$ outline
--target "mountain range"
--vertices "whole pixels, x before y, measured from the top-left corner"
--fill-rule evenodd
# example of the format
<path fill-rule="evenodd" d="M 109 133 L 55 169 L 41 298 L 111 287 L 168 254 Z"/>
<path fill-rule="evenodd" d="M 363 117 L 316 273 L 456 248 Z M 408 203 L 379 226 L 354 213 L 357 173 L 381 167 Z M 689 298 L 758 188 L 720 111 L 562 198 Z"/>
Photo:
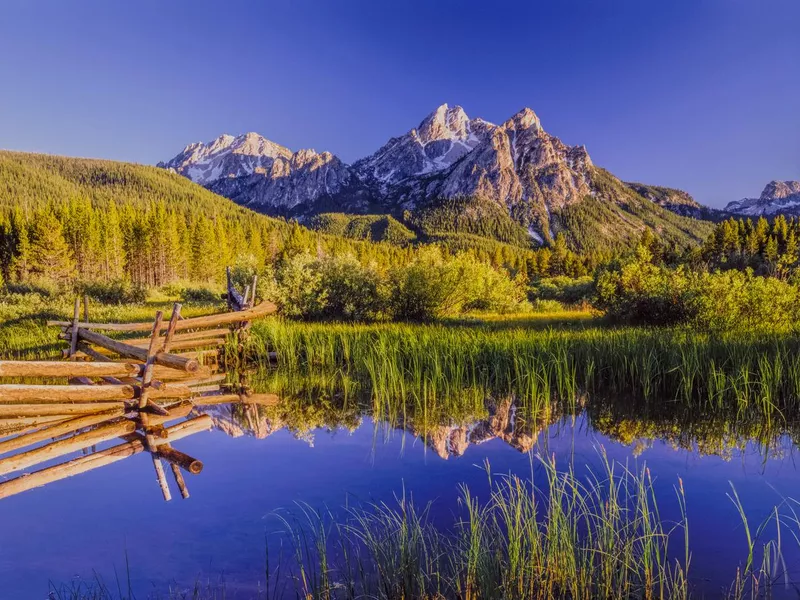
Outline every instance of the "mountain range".
<path fill-rule="evenodd" d="M 310 222 L 314 216 L 327 213 L 392 215 L 406 226 L 424 233 L 483 233 L 488 219 L 514 241 L 536 245 L 552 243 L 560 231 L 576 249 L 606 248 L 631 243 L 646 227 L 675 242 L 703 239 L 711 227 L 707 222 L 718 220 L 730 214 L 770 214 L 769 200 L 744 200 L 730 204 L 724 212 L 701 206 L 686 192 L 664 187 L 624 182 L 594 164 L 584 146 L 570 146 L 545 131 L 537 115 L 527 107 L 500 124 L 469 117 L 461 107 L 442 104 L 413 129 L 389 141 L 372 154 L 348 165 L 330 152 L 293 151 L 252 132 L 239 136 L 223 135 L 209 143 L 192 143 L 171 160 L 158 164 L 256 211 Z M 784 206 L 800 206 L 796 188 L 789 181 L 782 188 L 776 181 L 771 195 L 779 195 Z"/>

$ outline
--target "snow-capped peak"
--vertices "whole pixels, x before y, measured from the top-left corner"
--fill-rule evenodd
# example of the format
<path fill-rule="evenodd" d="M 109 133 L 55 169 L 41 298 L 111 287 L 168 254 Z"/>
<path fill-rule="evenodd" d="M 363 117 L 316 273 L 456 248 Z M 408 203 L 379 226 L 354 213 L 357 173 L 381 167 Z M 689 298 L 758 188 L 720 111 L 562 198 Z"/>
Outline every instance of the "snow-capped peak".
<path fill-rule="evenodd" d="M 460 105 L 451 107 L 446 103 L 439 106 L 422 121 L 418 127 L 399 137 L 394 138 L 372 155 L 358 161 L 354 165 L 360 179 L 364 181 L 378 181 L 383 186 L 393 185 L 411 177 L 432 174 L 445 170 L 470 152 L 480 143 L 485 140 L 494 125 L 480 119 L 471 120 Z"/>
<path fill-rule="evenodd" d="M 165 168 L 170 168 L 196 182 L 204 185 L 209 184 L 221 178 L 248 175 L 255 172 L 268 170 L 276 159 L 291 159 L 292 151 L 253 132 L 248 133 L 235 137 L 229 134 L 223 134 L 208 143 L 197 142 L 186 146 L 182 152 L 166 163 L 158 163 Z"/>
<path fill-rule="evenodd" d="M 725 208 L 726 212 L 747 216 L 768 216 L 778 214 L 800 215 L 800 181 L 779 181 L 775 180 L 767 184 L 759 198 L 745 198 L 741 200 L 730 202 Z"/>

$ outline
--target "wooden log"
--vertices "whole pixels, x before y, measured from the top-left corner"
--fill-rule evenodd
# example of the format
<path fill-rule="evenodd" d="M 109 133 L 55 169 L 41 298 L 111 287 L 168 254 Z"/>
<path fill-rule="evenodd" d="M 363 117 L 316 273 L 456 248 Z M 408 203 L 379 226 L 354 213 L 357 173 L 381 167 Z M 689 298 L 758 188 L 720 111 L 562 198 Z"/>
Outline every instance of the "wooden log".
<path fill-rule="evenodd" d="M 60 423 L 70 419 L 71 417 L 67 415 L 54 415 L 56 416 L 32 417 L 0 418 L 0 438 L 6 438 L 10 436 L 18 436 L 33 432 L 44 426 Z"/>
<path fill-rule="evenodd" d="M 72 432 L 88 427 L 122 416 L 124 412 L 121 408 L 113 411 L 82 416 L 47 425 L 35 431 L 6 440 L 0 441 L 0 455 L 9 452 Z"/>
<path fill-rule="evenodd" d="M 132 363 L 110 363 L 43 361 L 0 361 L 0 377 L 76 377 L 131 376 L 139 373 L 139 365 Z"/>
<path fill-rule="evenodd" d="M 148 399 L 146 406 L 139 409 L 141 411 L 145 412 L 149 415 L 157 415 L 166 416 L 169 414 L 167 410 L 160 405 L 156 403 L 151 399 Z"/>
<path fill-rule="evenodd" d="M 225 345 L 226 341 L 224 338 L 199 338 L 197 339 L 178 341 L 173 342 L 170 347 L 170 352 L 174 353 L 175 351 L 211 347 L 219 347 Z M 135 347 L 140 348 L 146 348 L 147 344 L 140 342 L 133 346 Z"/>
<path fill-rule="evenodd" d="M 207 366 L 203 365 L 199 367 L 197 371 L 190 373 L 185 372 L 166 367 L 155 365 L 153 371 L 153 378 L 162 381 L 176 381 L 185 383 L 185 380 L 191 380 L 207 378 L 212 376 L 212 370 Z"/>
<path fill-rule="evenodd" d="M 106 423 L 94 429 L 29 450 L 25 452 L 0 459 L 0 475 L 27 468 L 34 465 L 119 437 L 133 433 L 136 428 L 135 422 L 128 420 Z"/>
<path fill-rule="evenodd" d="M 142 397 L 137 385 L 41 385 L 7 384 L 0 386 L 0 405 L 25 402 L 32 403 L 36 402 L 45 403 L 74 402 L 100 402 L 114 400 L 131 400 Z M 179 399 L 192 397 L 193 391 L 187 385 L 180 383 L 161 384 L 157 387 L 152 387 L 149 392 L 149 397 L 155 399 Z"/>
<path fill-rule="evenodd" d="M 79 342 L 78 345 L 79 354 L 83 354 L 87 357 L 99 362 L 122 362 L 120 361 L 112 361 L 112 359 L 106 355 L 99 352 L 92 348 L 86 343 Z"/>
<path fill-rule="evenodd" d="M 226 328 L 215 328 L 213 329 L 205 329 L 179 334 L 174 334 L 172 338 L 173 343 L 206 338 L 217 338 L 226 336 L 230 333 L 230 329 Z M 149 346 L 149 338 L 132 338 L 119 341 L 132 345 L 140 346 L 142 345 Z"/>
<path fill-rule="evenodd" d="M 249 396 L 237 394 L 214 394 L 210 395 L 194 397 L 193 402 L 195 406 L 201 406 L 232 403 L 238 403 L 259 405 L 266 406 L 276 406 L 280 401 L 279 395 L 271 394 L 253 394 Z"/>
<path fill-rule="evenodd" d="M 144 451 L 145 447 L 143 440 L 135 434 L 125 437 L 126 442 L 101 451 L 9 480 L 0 483 L 0 499 L 7 497 L 110 464 Z M 176 440 L 198 432 L 210 429 L 213 423 L 212 419 L 208 415 L 204 415 L 166 429 L 171 440 Z"/>
<path fill-rule="evenodd" d="M 183 399 L 190 398 L 194 393 L 190 387 L 182 383 L 174 383 L 166 384 L 159 382 L 159 386 L 151 385 L 148 394 L 148 399 L 152 400 L 175 399 Z"/>
<path fill-rule="evenodd" d="M 219 392 L 221 388 L 216 383 L 211 385 L 205 385 L 194 387 L 193 390 L 196 394 L 203 394 L 213 392 Z"/>
<path fill-rule="evenodd" d="M 110 410 L 123 409 L 125 406 L 123 402 L 89 402 L 91 403 L 25 404 L 0 404 L 0 417 L 39 417 L 61 415 L 67 417 L 76 415 L 102 412 Z"/>
<path fill-rule="evenodd" d="M 174 339 L 176 326 L 180 317 L 181 303 L 174 303 L 171 318 L 165 336 L 163 345 L 161 348 L 161 352 L 169 352 Z"/>
<path fill-rule="evenodd" d="M 76 296 L 74 306 L 74 313 L 71 332 L 72 337 L 71 341 L 70 350 L 70 357 L 72 358 L 77 350 L 78 336 L 77 337 L 79 319 L 80 315 L 80 298 Z"/>
<path fill-rule="evenodd" d="M 176 331 L 221 326 L 251 320 L 272 314 L 277 311 L 277 307 L 274 303 L 266 301 L 254 307 L 243 311 L 222 313 L 179 320 L 176 326 Z M 88 328 L 96 330 L 113 331 L 124 331 L 133 332 L 151 330 L 152 324 L 146 323 L 78 323 L 79 331 L 83 331 Z M 69 327 L 73 324 L 68 321 L 47 321 L 48 326 Z"/>
<path fill-rule="evenodd" d="M 136 391 L 133 385 L 45 385 L 7 384 L 0 386 L 0 403 L 24 402 L 37 400 L 51 402 L 65 402 L 78 401 L 87 402 L 132 399 L 136 397 Z"/>
<path fill-rule="evenodd" d="M 182 473 L 179 466 L 173 463 L 170 463 L 170 467 L 171 469 L 177 486 L 183 499 L 188 499 L 190 495 L 187 487 Z"/>
<path fill-rule="evenodd" d="M 178 404 L 166 408 L 167 415 L 149 415 L 149 425 L 153 426 L 160 425 L 169 421 L 186 417 L 190 414 L 194 406 L 191 401 L 183 401 Z"/>
<path fill-rule="evenodd" d="M 84 294 L 83 299 L 84 317 L 83 315 L 84 321 L 85 322 L 89 323 L 89 299 L 87 294 Z"/>
<path fill-rule="evenodd" d="M 127 358 L 134 358 L 138 360 L 146 361 L 148 357 L 148 350 L 119 342 L 101 334 L 85 329 L 79 329 L 78 333 L 81 339 L 87 342 L 100 346 Z M 178 356 L 168 353 L 157 353 L 154 357 L 154 362 L 161 365 L 190 372 L 198 371 L 199 365 L 196 360 Z"/>
<path fill-rule="evenodd" d="M 203 378 L 201 378 L 181 381 L 182 384 L 192 388 L 193 392 L 197 392 L 196 386 L 200 386 L 212 384 L 226 381 L 227 377 L 227 373 L 221 373 Z"/>
<path fill-rule="evenodd" d="M 157 447 L 157 455 L 170 463 L 178 466 L 191 474 L 199 474 L 203 469 L 203 463 L 200 461 L 173 448 L 168 444 L 162 444 Z"/>
<path fill-rule="evenodd" d="M 144 410 L 147 406 L 151 392 L 153 366 L 155 362 L 160 331 L 163 315 L 162 311 L 157 310 L 146 357 L 145 365 L 143 369 L 141 393 L 139 401 L 139 418 L 145 433 L 145 446 L 150 451 L 156 477 L 165 501 L 171 501 L 171 494 L 160 458 L 154 453 L 156 441 L 151 429 L 149 414 Z"/>

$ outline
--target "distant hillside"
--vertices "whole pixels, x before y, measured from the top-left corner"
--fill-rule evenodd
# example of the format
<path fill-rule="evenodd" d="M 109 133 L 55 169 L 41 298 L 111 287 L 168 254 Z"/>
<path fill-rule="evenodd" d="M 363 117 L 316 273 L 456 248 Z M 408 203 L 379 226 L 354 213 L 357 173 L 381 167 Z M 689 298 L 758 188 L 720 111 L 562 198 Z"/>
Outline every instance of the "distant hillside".
<path fill-rule="evenodd" d="M 412 231 L 393 217 L 389 215 L 358 215 L 339 213 L 323 213 L 314 217 L 308 221 L 308 225 L 311 229 L 328 234 L 356 240 L 383 241 L 398 245 L 403 245 L 418 241 L 417 235 Z"/>
<path fill-rule="evenodd" d="M 125 278 L 144 285 L 161 285 L 175 281 L 212 281 L 219 278 L 228 264 L 259 268 L 285 250 L 363 253 L 364 243 L 314 232 L 300 225 L 253 212 L 180 176 L 154 167 L 111 161 L 0 151 L 0 274 L 6 282 L 22 282 L 42 278 L 60 281 L 73 279 L 111 281 Z M 369 255 L 381 263 L 388 265 L 402 259 L 403 249 L 389 244 L 369 244 Z"/>
<path fill-rule="evenodd" d="M 269 217 L 240 206 L 176 174 L 153 167 L 111 161 L 0 151 L 0 283 L 29 286 L 46 282 L 71 285 L 76 282 L 130 282 L 152 287 L 179 282 L 218 282 L 226 266 L 260 270 L 272 267 L 284 257 L 302 253 L 336 255 L 349 254 L 385 270 L 413 261 L 421 244 L 441 247 L 445 253 L 470 252 L 480 260 L 531 278 L 559 274 L 584 275 L 608 255 L 579 256 L 556 243 L 553 249 L 533 250 L 523 232 L 499 213 L 492 218 L 493 210 L 473 203 L 452 222 L 451 201 L 430 206 L 405 223 L 389 215 L 357 215 L 321 214 L 310 223 L 317 231 L 283 219 Z M 476 217 L 470 224 L 462 221 L 469 215 Z M 448 230 L 454 227 L 469 231 L 457 233 Z"/>

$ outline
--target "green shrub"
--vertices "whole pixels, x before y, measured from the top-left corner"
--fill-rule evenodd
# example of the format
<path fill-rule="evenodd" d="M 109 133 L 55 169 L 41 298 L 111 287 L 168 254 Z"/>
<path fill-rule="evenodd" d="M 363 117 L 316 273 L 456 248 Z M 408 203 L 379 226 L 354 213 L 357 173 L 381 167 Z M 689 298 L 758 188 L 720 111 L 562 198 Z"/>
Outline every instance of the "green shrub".
<path fill-rule="evenodd" d="M 394 270 L 391 279 L 391 307 L 394 318 L 402 320 L 428 321 L 447 316 L 453 316 L 468 310 L 490 310 L 498 312 L 508 312 L 520 308 L 524 300 L 524 293 L 521 287 L 509 278 L 505 271 L 497 270 L 467 254 L 462 254 L 446 261 L 437 251 L 420 252 L 420 256 L 415 262 Z"/>
<path fill-rule="evenodd" d="M 199 285 L 200 286 L 187 286 L 182 288 L 179 294 L 182 299 L 187 302 L 200 303 L 206 303 L 211 304 L 220 302 L 223 297 L 222 292 L 212 287 Z"/>
<path fill-rule="evenodd" d="M 569 305 L 574 305 L 593 302 L 595 294 L 595 286 L 593 278 L 588 276 L 575 278 L 563 276 L 539 279 L 531 284 L 529 296 L 532 301 L 552 300 Z"/>
<path fill-rule="evenodd" d="M 107 282 L 95 282 L 85 283 L 78 286 L 78 291 L 101 303 L 108 304 L 134 304 L 143 303 L 147 298 L 147 291 L 145 287 L 140 285 L 134 285 L 129 280 L 120 279 Z"/>
<path fill-rule="evenodd" d="M 598 303 L 612 319 L 633 324 L 667 325 L 672 324 L 690 324 L 700 329 L 712 331 L 751 330 L 787 330 L 794 327 L 800 315 L 800 289 L 791 283 L 773 278 L 756 276 L 749 270 L 744 272 L 732 271 L 711 273 L 686 271 L 682 267 L 671 269 L 641 261 L 637 261 L 599 274 L 596 283 Z"/>
<path fill-rule="evenodd" d="M 320 260 L 314 265 L 322 275 L 322 286 L 326 296 L 326 302 L 318 316 L 325 319 L 342 319 L 350 321 L 373 321 L 381 319 L 386 314 L 388 290 L 386 282 L 373 267 L 361 265 L 352 255 L 343 257 L 328 257 Z"/>
<path fill-rule="evenodd" d="M 35 294 L 44 297 L 58 297 L 63 291 L 59 285 L 52 280 L 44 279 L 34 279 L 23 283 L 7 283 L 6 288 L 7 292 L 11 294 Z"/>
<path fill-rule="evenodd" d="M 556 300 L 544 299 L 537 299 L 532 302 L 532 310 L 535 312 L 547 313 L 552 312 L 560 312 L 565 310 L 564 304 Z"/>

